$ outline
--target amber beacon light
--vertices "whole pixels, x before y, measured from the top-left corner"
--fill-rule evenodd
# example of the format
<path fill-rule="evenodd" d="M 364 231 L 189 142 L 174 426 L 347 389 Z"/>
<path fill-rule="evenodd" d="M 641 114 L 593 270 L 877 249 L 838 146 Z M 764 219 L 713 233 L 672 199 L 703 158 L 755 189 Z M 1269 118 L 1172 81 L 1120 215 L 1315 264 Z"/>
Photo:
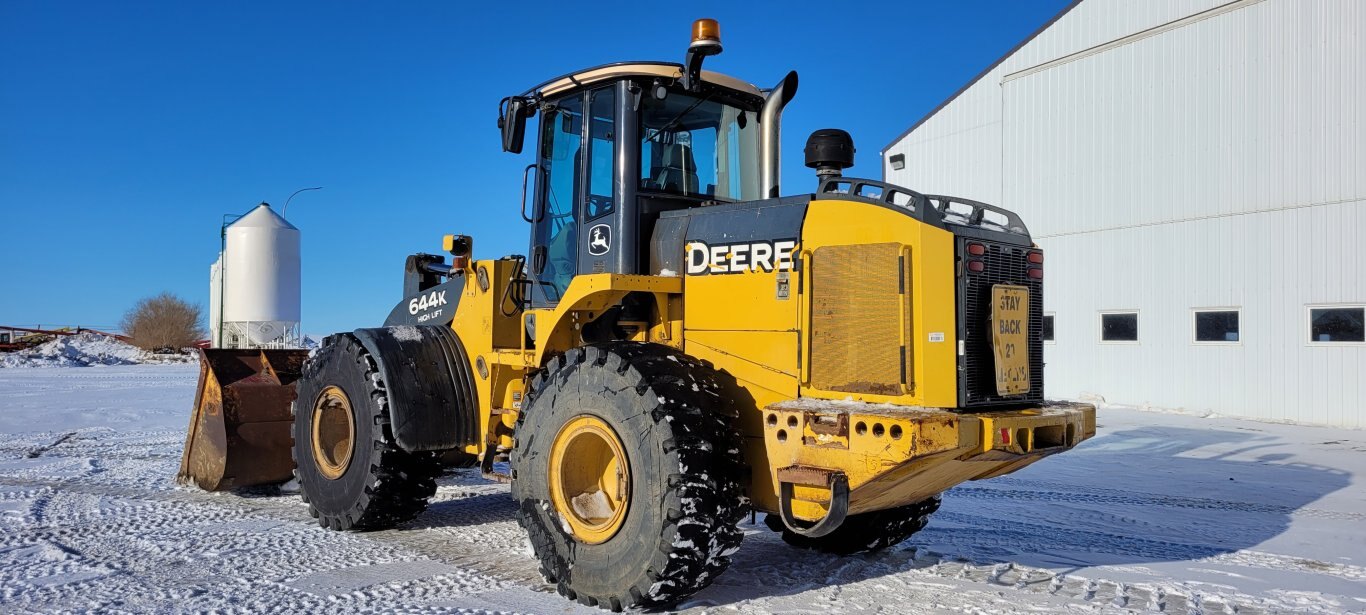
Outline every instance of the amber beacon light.
<path fill-rule="evenodd" d="M 713 19 L 704 18 L 693 21 L 691 46 L 708 45 L 715 45 L 719 47 L 721 43 L 719 23 Z"/>
<path fill-rule="evenodd" d="M 682 78 L 684 88 L 693 92 L 697 91 L 700 84 L 701 65 L 705 57 L 716 55 L 722 52 L 719 23 L 715 20 L 704 18 L 693 21 L 691 42 L 685 56 L 684 67 Z"/>

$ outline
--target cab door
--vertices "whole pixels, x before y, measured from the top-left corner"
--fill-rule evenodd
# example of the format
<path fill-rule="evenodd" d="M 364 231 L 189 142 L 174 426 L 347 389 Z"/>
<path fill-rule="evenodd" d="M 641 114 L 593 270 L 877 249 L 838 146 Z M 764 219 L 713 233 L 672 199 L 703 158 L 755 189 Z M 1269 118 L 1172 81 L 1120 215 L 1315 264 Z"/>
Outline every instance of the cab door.
<path fill-rule="evenodd" d="M 533 221 L 530 267 L 530 277 L 533 282 L 532 303 L 536 308 L 556 305 L 578 270 L 578 207 L 583 189 L 584 130 L 582 94 L 577 94 L 555 101 L 543 107 L 537 156 L 539 177 Z"/>
<path fill-rule="evenodd" d="M 618 208 L 616 190 L 617 127 L 615 86 L 589 91 L 586 161 L 586 193 L 581 215 L 583 234 L 579 256 L 579 271 L 585 273 L 620 272 L 619 257 L 623 246 L 616 215 Z"/>
<path fill-rule="evenodd" d="M 616 86 L 609 86 L 559 99 L 543 110 L 537 165 L 540 175 L 537 190 L 529 275 L 534 282 L 532 301 L 534 308 L 556 305 L 576 274 L 583 273 L 622 272 L 625 257 L 635 257 L 633 248 L 618 241 L 621 216 L 618 172 L 619 160 Z"/>

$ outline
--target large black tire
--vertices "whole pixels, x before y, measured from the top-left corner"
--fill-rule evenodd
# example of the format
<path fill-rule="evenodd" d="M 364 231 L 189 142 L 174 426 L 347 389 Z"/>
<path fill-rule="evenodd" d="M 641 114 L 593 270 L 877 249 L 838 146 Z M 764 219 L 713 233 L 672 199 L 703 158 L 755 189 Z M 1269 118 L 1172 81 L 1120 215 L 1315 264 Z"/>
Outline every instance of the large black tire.
<path fill-rule="evenodd" d="M 722 375 L 707 364 L 672 349 L 654 344 L 614 342 L 575 349 L 555 359 L 533 379 L 527 402 L 519 416 L 511 467 L 519 522 L 527 531 L 543 575 L 565 597 L 616 611 L 633 607 L 670 605 L 706 587 L 725 570 L 744 536 L 737 526 L 749 507 L 741 483 L 743 468 L 740 437 L 734 426 L 735 411 L 730 394 L 723 392 Z M 628 505 L 619 530 L 603 543 L 592 544 L 576 539 L 551 504 L 550 448 L 563 426 L 586 415 L 599 418 L 619 434 L 630 469 Z"/>
<path fill-rule="evenodd" d="M 337 530 L 372 530 L 388 528 L 414 518 L 426 508 L 428 499 L 436 492 L 435 478 L 442 472 L 437 453 L 428 452 L 410 453 L 397 448 L 391 428 L 385 385 L 373 359 L 356 338 L 348 333 L 326 337 L 322 346 L 307 362 L 297 386 L 297 397 L 293 405 L 293 454 L 302 497 L 322 527 Z M 331 387 L 342 390 L 349 403 L 354 431 L 352 452 L 343 472 L 335 478 L 325 476 L 312 449 L 312 432 L 315 408 L 320 397 Z"/>
<path fill-rule="evenodd" d="M 900 543 L 925 527 L 931 515 L 939 508 L 941 501 L 940 496 L 935 496 L 914 504 L 850 516 L 832 533 L 816 538 L 798 534 L 786 528 L 778 514 L 765 515 L 765 523 L 771 529 L 781 533 L 784 541 L 793 546 L 842 556 L 881 550 Z"/>

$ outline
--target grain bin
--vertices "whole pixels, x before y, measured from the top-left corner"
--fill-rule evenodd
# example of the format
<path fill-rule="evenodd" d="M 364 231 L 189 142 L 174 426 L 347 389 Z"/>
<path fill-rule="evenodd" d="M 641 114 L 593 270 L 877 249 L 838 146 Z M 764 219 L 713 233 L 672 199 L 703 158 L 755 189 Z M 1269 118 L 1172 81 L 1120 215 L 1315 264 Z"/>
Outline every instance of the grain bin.
<path fill-rule="evenodd" d="M 213 277 L 218 284 L 217 305 L 221 327 L 216 333 L 216 346 L 226 348 L 264 347 L 277 348 L 298 347 L 300 339 L 300 231 L 263 202 L 251 211 L 225 227 L 223 252 L 213 268 Z"/>

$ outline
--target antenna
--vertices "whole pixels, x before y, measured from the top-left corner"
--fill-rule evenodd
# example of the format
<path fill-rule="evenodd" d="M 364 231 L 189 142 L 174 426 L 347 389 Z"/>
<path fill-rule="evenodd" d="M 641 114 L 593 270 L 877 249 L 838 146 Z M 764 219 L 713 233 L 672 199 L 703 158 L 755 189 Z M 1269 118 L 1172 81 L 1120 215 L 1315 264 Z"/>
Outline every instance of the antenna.
<path fill-rule="evenodd" d="M 295 196 L 301 192 L 308 191 L 320 190 L 324 187 L 318 186 L 320 187 L 314 187 L 302 188 L 297 190 L 288 197 L 282 209 L 281 214 L 282 216 L 286 215 L 288 206 L 290 201 Z"/>

